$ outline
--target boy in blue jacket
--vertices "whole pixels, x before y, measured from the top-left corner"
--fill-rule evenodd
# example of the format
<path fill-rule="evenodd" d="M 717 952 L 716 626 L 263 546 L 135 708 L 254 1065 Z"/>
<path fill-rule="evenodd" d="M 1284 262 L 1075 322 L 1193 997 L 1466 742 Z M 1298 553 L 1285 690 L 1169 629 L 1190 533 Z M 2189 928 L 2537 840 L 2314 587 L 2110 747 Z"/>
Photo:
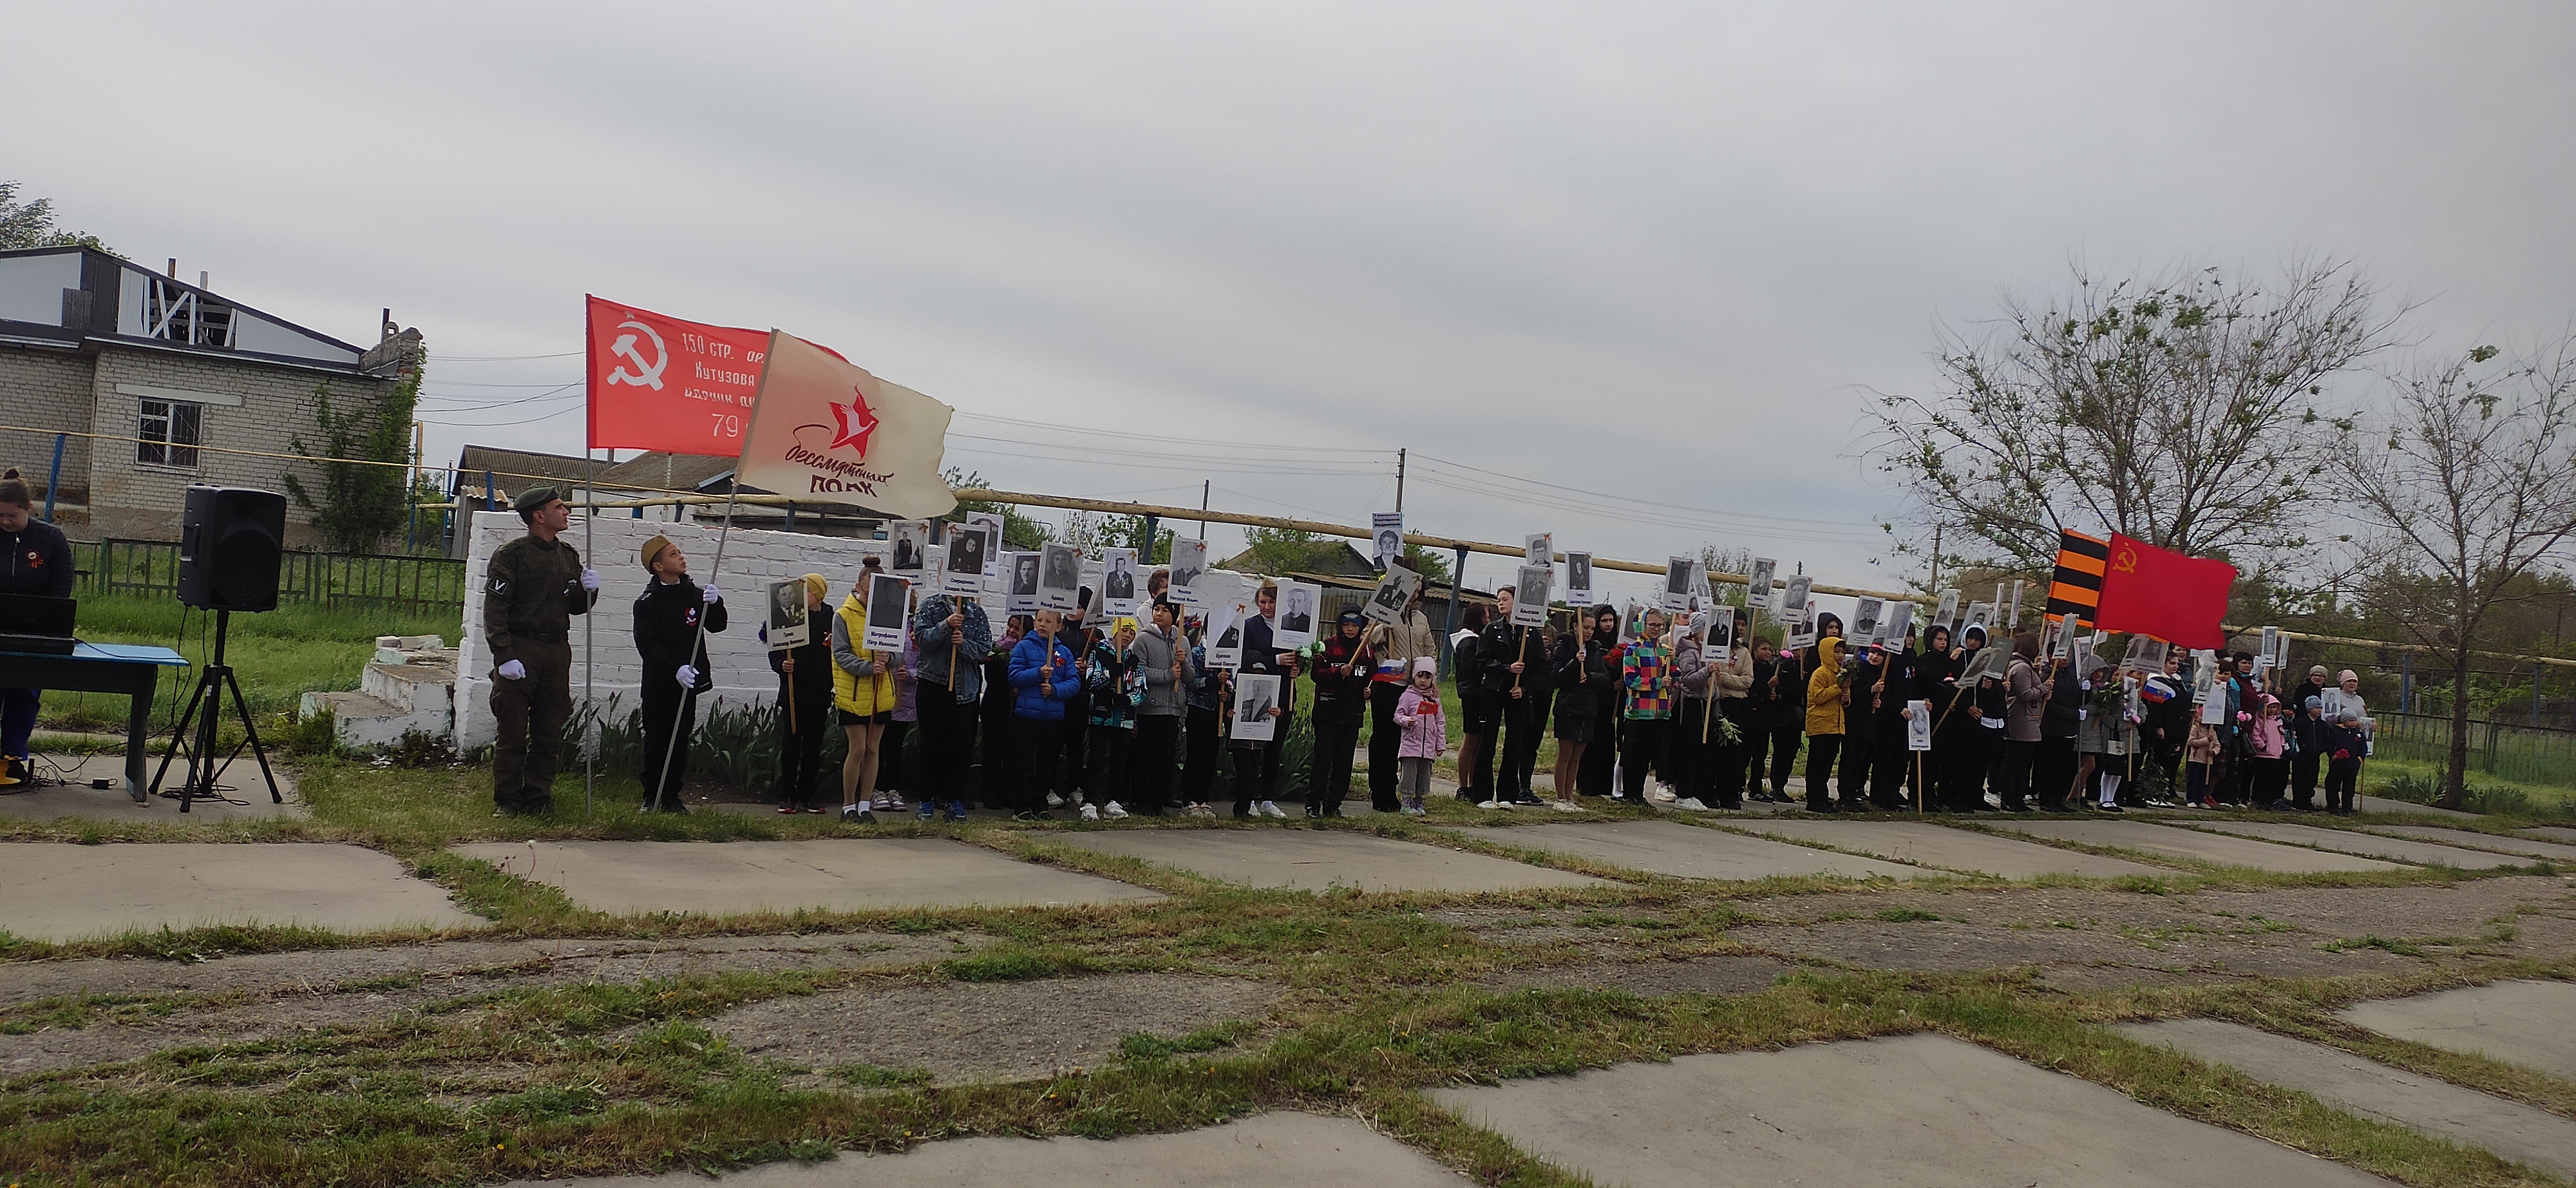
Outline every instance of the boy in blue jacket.
<path fill-rule="evenodd" d="M 1058 611 L 1037 611 L 1032 632 L 1017 643 L 1010 653 L 1009 678 L 1014 691 L 1012 756 L 1019 802 L 1014 820 L 1047 820 L 1046 798 L 1058 773 L 1068 703 L 1081 689 L 1081 678 L 1071 652 L 1056 638 L 1063 624 Z"/>

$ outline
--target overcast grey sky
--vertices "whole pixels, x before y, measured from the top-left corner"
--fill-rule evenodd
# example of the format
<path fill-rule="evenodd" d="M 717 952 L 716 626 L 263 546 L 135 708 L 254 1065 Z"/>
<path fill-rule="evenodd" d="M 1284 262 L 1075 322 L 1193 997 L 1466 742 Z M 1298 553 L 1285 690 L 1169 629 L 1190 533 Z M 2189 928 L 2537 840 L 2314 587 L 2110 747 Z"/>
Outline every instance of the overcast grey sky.
<path fill-rule="evenodd" d="M 2110 273 L 2200 261 L 2262 269 L 2301 252 L 2356 258 L 2406 300 L 2437 345 L 2544 335 L 2576 314 L 2568 117 L 2576 111 L 2576 8 L 2564 4 L 1874 5 L 467 5 L 357 5 L 40 6 L 12 14 L 0 171 L 135 259 L 210 271 L 217 292 L 350 340 L 371 341 L 379 306 L 430 339 L 431 459 L 471 442 L 579 452 L 576 379 L 577 352 L 584 291 L 702 321 L 789 329 L 960 409 L 950 460 L 1018 489 L 1186 503 L 1212 478 L 1217 505 L 1358 521 L 1393 504 L 1393 450 L 1416 451 L 1405 503 L 1415 529 L 1493 540 L 1552 530 L 1561 546 L 1638 559 L 1739 545 L 1841 582 L 1890 585 L 1874 525 L 1902 505 L 1859 461 L 1864 390 L 1926 391 L 1938 328 L 1988 318 L 2000 293 L 2056 287 L 2076 257 Z M 1012 420 L 1236 443 L 1181 459 Z M 1534 489 L 1465 466 L 1614 497 Z"/>

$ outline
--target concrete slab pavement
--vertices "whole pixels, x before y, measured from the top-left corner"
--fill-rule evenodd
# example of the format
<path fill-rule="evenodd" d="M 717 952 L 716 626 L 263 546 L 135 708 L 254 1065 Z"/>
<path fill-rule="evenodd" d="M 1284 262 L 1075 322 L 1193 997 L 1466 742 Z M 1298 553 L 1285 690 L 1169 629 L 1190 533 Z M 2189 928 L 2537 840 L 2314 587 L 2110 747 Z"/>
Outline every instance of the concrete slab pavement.
<path fill-rule="evenodd" d="M 2207 862 L 2283 872 L 2368 871 L 2409 869 L 2403 865 L 2364 857 L 2283 846 L 2143 821 L 2082 819 L 2042 820 L 2016 818 L 1993 821 L 1993 826 L 2043 838 L 2122 848 Z"/>
<path fill-rule="evenodd" d="M 359 933 L 415 927 L 450 928 L 481 927 L 485 922 L 454 907 L 444 889 L 412 876 L 397 858 L 352 844 L 231 844 L 178 843 L 89 845 L 35 842 L 0 844 L 0 867 L 27 893 L 0 898 L 0 929 L 23 938 L 57 942 L 115 935 L 133 929 L 185 928 L 208 925 L 300 925 Z"/>
<path fill-rule="evenodd" d="M 2205 816 L 2165 821 L 2170 824 L 2289 845 L 2309 847 L 2421 865 L 2442 865 L 2464 870 L 2479 870 L 2528 864 L 2516 857 L 2364 832 L 2284 823 L 2241 821 Z"/>
<path fill-rule="evenodd" d="M 195 801 L 183 815 L 177 799 L 153 794 L 139 804 L 124 789 L 124 756 L 120 753 L 62 757 L 65 783 L 0 794 L 0 818 L 47 821 L 68 818 L 126 823 L 144 821 L 167 824 L 210 823 L 247 819 L 309 816 L 309 808 L 299 800 L 294 771 L 271 760 L 284 804 L 272 802 L 256 761 L 246 755 L 218 776 L 218 788 L 229 786 L 228 800 Z M 163 783 L 165 791 L 175 789 L 185 769 L 176 763 Z M 92 778 L 110 779 L 110 789 L 100 790 L 86 786 Z M 160 763 L 157 750 L 146 770 L 148 775 Z"/>
<path fill-rule="evenodd" d="M 2372 826 L 2373 831 L 2460 847 L 2483 849 L 2576 865 L 2576 845 L 2539 841 L 2508 835 L 2420 826 Z"/>
<path fill-rule="evenodd" d="M 2452 1051 L 2481 1054 L 2576 1081 L 2576 1029 L 2568 1025 L 2576 1015 L 2576 983 L 2545 981 L 2506 981 L 2406 998 L 2364 1001 L 2337 1013 L 2341 1019 L 2386 1035 Z"/>
<path fill-rule="evenodd" d="M 1555 823 L 1516 827 L 1459 827 L 1448 831 L 1489 842 L 1576 856 L 1654 874 L 1697 879 L 1746 880 L 1777 876 L 1830 875 L 1851 878 L 1911 879 L 1928 872 L 1918 868 L 1674 822 L 1644 820 L 1590 823 Z"/>
<path fill-rule="evenodd" d="M 505 1188 L 770 1188 L 979 1188 L 996 1184 L 1042 1184 L 1050 1188 L 1127 1188 L 1142 1184 L 1202 1186 L 1206 1188 L 1304 1188 L 1319 1184 L 1365 1184 L 1375 1188 L 1457 1188 L 1458 1174 L 1428 1157 L 1351 1119 L 1292 1112 L 1272 1112 L 1201 1130 L 1099 1141 L 1068 1137 L 1042 1139 L 979 1137 L 926 1143 L 896 1155 L 845 1154 L 827 1163 L 773 1163 L 712 1179 L 691 1170 L 648 1176 L 514 1182 Z"/>
<path fill-rule="evenodd" d="M 2522 833 L 2540 839 L 2576 843 L 2576 828 L 2554 827 L 2543 827 L 2526 828 Z"/>
<path fill-rule="evenodd" d="M 2576 1121 L 2530 1106 L 2378 1063 L 2337 1049 L 2222 1021 L 2188 1019 L 2117 1025 L 2113 1029 L 2147 1044 L 2169 1046 L 2211 1064 L 2231 1066 L 2252 1078 L 2306 1093 L 2345 1111 L 2467 1144 L 2564 1176 L 2576 1174 Z"/>
<path fill-rule="evenodd" d="M 2023 880 L 2051 873 L 2110 878 L 2125 875 L 2170 875 L 2173 871 L 2124 859 L 2095 855 L 1930 823 L 1889 821 L 1840 821 L 1827 818 L 1805 817 L 1734 823 L 1733 827 L 1761 834 L 1819 843 L 1942 868 Z"/>
<path fill-rule="evenodd" d="M 1502 1134 L 1522 1149 L 1603 1183 L 1635 1188 L 1700 1188 L 1711 1183 L 1873 1185 L 1933 1188 L 2116 1183 L 2144 1188 L 2260 1188 L 2385 1185 L 2383 1180 L 2249 1136 L 2163 1113 L 2104 1086 L 2051 1072 L 1954 1038 L 1928 1035 L 1677 1058 L 1667 1064 L 1630 1064 L 1581 1074 L 1435 1091 L 1434 1099 L 1465 1120 Z"/>
<path fill-rule="evenodd" d="M 2358 798 L 2360 810 L 2364 812 L 2413 814 L 2447 818 L 2476 819 L 2480 814 L 2465 811 L 2442 808 L 2436 806 L 2373 796 L 2364 795 Z"/>
<path fill-rule="evenodd" d="M 1467 893 L 1561 887 L 1614 886 L 1609 881 L 1478 854 L 1336 830 L 1216 828 L 1070 832 L 1052 837 L 1063 843 L 1176 868 L 1206 877 L 1255 887 L 1324 890 L 1339 886 L 1374 892 L 1425 891 Z"/>
<path fill-rule="evenodd" d="M 450 852 L 494 863 L 506 872 L 554 885 L 584 907 L 619 915 L 668 912 L 713 914 L 808 908 L 849 911 L 931 907 L 995 907 L 1142 902 L 1163 898 L 1157 892 L 1106 879 L 1021 861 L 975 845 L 939 838 L 854 838 L 797 841 L 674 842 L 606 841 L 480 843 L 452 846 Z"/>

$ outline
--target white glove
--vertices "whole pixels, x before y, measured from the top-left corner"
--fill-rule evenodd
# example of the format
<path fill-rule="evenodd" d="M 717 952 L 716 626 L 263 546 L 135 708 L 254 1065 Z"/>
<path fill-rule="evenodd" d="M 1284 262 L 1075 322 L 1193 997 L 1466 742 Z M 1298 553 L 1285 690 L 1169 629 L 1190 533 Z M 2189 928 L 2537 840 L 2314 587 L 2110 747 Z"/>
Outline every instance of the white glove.
<path fill-rule="evenodd" d="M 677 669 L 676 676 L 677 681 L 685 687 L 694 687 L 699 675 L 694 666 L 684 664 Z"/>
<path fill-rule="evenodd" d="M 703 603 L 712 604 L 720 600 L 721 594 L 718 588 L 711 583 L 702 588 Z"/>
<path fill-rule="evenodd" d="M 583 589 L 595 592 L 600 589 L 601 579 L 597 570 L 585 567 L 581 572 L 579 582 Z"/>
<path fill-rule="evenodd" d="M 500 665 L 496 671 L 496 675 L 502 678 L 513 680 L 524 679 L 527 675 L 524 666 L 520 660 L 514 659 Z"/>

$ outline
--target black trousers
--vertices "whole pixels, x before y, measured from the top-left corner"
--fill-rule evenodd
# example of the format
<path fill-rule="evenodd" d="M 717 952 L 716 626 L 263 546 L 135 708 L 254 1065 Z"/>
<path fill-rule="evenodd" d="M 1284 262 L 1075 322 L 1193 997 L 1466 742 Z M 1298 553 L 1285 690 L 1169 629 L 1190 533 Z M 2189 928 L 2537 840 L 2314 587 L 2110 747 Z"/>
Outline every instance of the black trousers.
<path fill-rule="evenodd" d="M 1708 717 L 1708 701 L 1684 697 L 1677 702 L 1679 711 L 1668 732 L 1667 747 L 1670 758 L 1668 774 L 1678 798 L 1699 800 L 1705 804 L 1715 805 L 1725 798 L 1717 782 L 1720 755 L 1725 748 Z M 1742 777 L 1740 766 L 1736 776 L 1739 788 Z"/>
<path fill-rule="evenodd" d="M 1124 804 L 1132 813 L 1148 816 L 1160 815 L 1164 810 L 1173 778 L 1182 722 L 1180 715 L 1146 715 L 1138 717 L 1131 751 L 1130 800 Z"/>
<path fill-rule="evenodd" d="M 2068 798 L 2077 767 L 2075 741 L 2072 737 L 2052 738 L 2044 737 L 2038 745 L 2029 792 L 2033 800 L 2042 808 L 2058 808 Z"/>
<path fill-rule="evenodd" d="M 1988 760 L 1986 730 L 1972 722 L 1935 730 L 1935 749 L 1927 759 L 1927 776 L 1931 777 L 1937 793 L 1936 804 L 1949 811 L 1977 811 L 1984 808 L 1985 772 Z"/>
<path fill-rule="evenodd" d="M 1275 722 L 1272 738 L 1266 742 L 1244 744 L 1233 749 L 1234 785 L 1233 816 L 1248 817 L 1255 802 L 1278 799 L 1286 738 L 1294 721 L 1293 714 L 1283 713 Z"/>
<path fill-rule="evenodd" d="M 1872 772 L 1875 734 L 1867 729 L 1851 730 L 1848 716 L 1840 756 L 1840 772 L 1836 782 L 1837 797 L 1844 811 L 1857 811 L 1862 801 L 1866 799 L 1867 783 Z"/>
<path fill-rule="evenodd" d="M 2312 750 L 2303 752 L 2290 761 L 2290 793 L 2295 803 L 2303 807 L 2313 807 L 2314 795 L 2318 786 L 2321 755 Z"/>
<path fill-rule="evenodd" d="M 1805 777 L 1807 807 L 1810 811 L 1823 812 L 1832 810 L 1828 780 L 1845 737 L 1838 734 L 1811 735 L 1807 740 L 1808 758 Z"/>
<path fill-rule="evenodd" d="M 1577 779 L 1579 791 L 1584 795 L 1611 796 L 1618 794 L 1613 777 L 1619 756 L 1622 721 L 1614 703 L 1595 718 L 1595 737 L 1586 747 L 1581 758 Z"/>
<path fill-rule="evenodd" d="M 1770 733 L 1770 786 L 1774 797 L 1785 796 L 1785 786 L 1790 778 L 1803 737 L 1803 721 L 1776 727 Z M 1757 752 L 1751 759 L 1749 787 L 1762 781 L 1763 757 Z"/>
<path fill-rule="evenodd" d="M 1337 810 L 1346 798 L 1352 774 L 1353 761 L 1360 734 L 1360 723 L 1356 720 L 1344 722 L 1331 720 L 1319 715 L 1313 723 L 1314 739 L 1310 760 L 1309 816 L 1325 810 Z"/>
<path fill-rule="evenodd" d="M 696 694 L 682 689 L 675 681 L 648 681 L 642 695 L 644 746 L 639 777 L 644 789 L 644 804 L 653 811 L 686 812 L 681 790 L 696 719 Z"/>
<path fill-rule="evenodd" d="M 1726 744 L 1716 729 L 1708 730 L 1707 760 L 1710 772 L 1708 791 L 1702 793 L 1702 800 L 1720 808 L 1735 809 L 1741 807 L 1748 782 L 1747 771 L 1754 748 L 1767 746 L 1767 740 L 1739 720 L 1745 712 L 1742 699 L 1720 699 L 1717 711 L 1736 724 L 1740 734 L 1739 742 Z"/>
<path fill-rule="evenodd" d="M 1092 724 L 1086 731 L 1088 738 L 1085 776 L 1080 791 L 1087 802 L 1100 807 L 1113 803 L 1122 803 L 1130 798 L 1130 775 L 1129 752 L 1134 736 L 1133 728 Z"/>
<path fill-rule="evenodd" d="M 903 786 L 907 744 L 914 732 L 915 723 L 896 719 L 886 724 L 881 738 L 878 769 L 873 792 L 898 792 Z"/>
<path fill-rule="evenodd" d="M 1496 777 L 1500 783 L 1490 784 L 1496 797 L 1503 800 L 1532 801 L 1536 799 L 1531 787 L 1536 757 L 1547 727 L 1543 698 L 1531 696 L 1510 700 L 1506 694 L 1503 703 L 1501 736 L 1502 768 Z"/>
<path fill-rule="evenodd" d="M 1668 719 L 1627 718 L 1620 721 L 1618 770 L 1621 796 L 1631 801 L 1642 802 L 1650 765 L 1657 761 L 1664 748 L 1666 735 L 1672 726 Z"/>
<path fill-rule="evenodd" d="M 968 766 L 973 759 L 981 713 L 979 704 L 958 704 L 949 688 L 924 680 L 917 684 L 916 706 L 921 743 L 921 767 L 915 799 L 927 802 L 961 805 Z"/>
<path fill-rule="evenodd" d="M 1216 708 L 1193 706 L 1188 708 L 1182 783 L 1182 804 L 1209 804 L 1218 764 L 1220 719 Z"/>
<path fill-rule="evenodd" d="M 2042 744 L 2035 740 L 2012 740 L 2008 738 L 2001 743 L 2001 757 L 1996 780 L 1996 789 L 2004 807 L 2009 810 L 2025 808 L 2030 790 L 2034 764 Z"/>
<path fill-rule="evenodd" d="M 1087 732 L 1089 713 L 1089 697 L 1081 696 L 1066 702 L 1063 731 L 1061 774 L 1053 786 L 1069 805 L 1080 803 L 1087 785 L 1086 780 L 1089 769 L 1087 755 Z"/>
<path fill-rule="evenodd" d="M 2360 759 L 2329 760 L 2324 785 L 2326 804 L 2330 811 L 2349 813 L 2357 809 L 2357 784 L 2361 763 Z"/>
<path fill-rule="evenodd" d="M 1374 680 L 1370 686 L 1369 778 L 1372 809 L 1383 814 L 1400 811 L 1401 803 L 1397 790 L 1397 761 L 1401 738 L 1393 718 L 1405 687 L 1401 683 Z"/>
<path fill-rule="evenodd" d="M 825 794 L 825 789 L 837 790 L 837 772 L 824 772 L 820 759 L 821 749 L 828 732 L 839 727 L 834 723 L 831 700 L 828 696 L 797 700 L 792 728 L 789 716 L 783 711 L 778 719 L 780 752 L 776 787 L 781 803 L 798 808 L 817 806 L 839 798 Z"/>
<path fill-rule="evenodd" d="M 1914 752 L 1909 749 L 1906 723 L 1900 720 L 1885 724 L 1877 733 L 1873 750 L 1870 798 L 1879 807 L 1892 810 L 1912 806 L 1915 795 L 1912 782 L 1915 774 Z"/>
<path fill-rule="evenodd" d="M 1066 724 L 1060 720 L 1020 717 L 1015 715 L 1012 721 L 1009 762 L 1014 771 L 1009 786 L 1014 794 L 1011 804 L 1018 813 L 1043 813 L 1046 809 L 1045 797 L 1059 779 L 1059 767 Z"/>

